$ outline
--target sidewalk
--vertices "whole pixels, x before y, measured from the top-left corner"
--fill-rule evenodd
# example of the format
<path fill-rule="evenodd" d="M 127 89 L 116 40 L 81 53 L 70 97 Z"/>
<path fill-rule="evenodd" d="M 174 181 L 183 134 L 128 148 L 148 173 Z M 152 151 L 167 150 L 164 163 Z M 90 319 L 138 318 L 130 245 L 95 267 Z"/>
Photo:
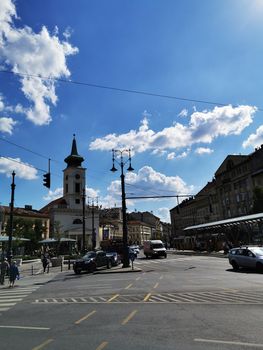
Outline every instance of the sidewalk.
<path fill-rule="evenodd" d="M 209 256 L 221 258 L 228 258 L 228 254 L 224 254 L 223 250 L 217 252 L 215 251 L 211 252 L 203 251 L 199 252 L 201 251 L 185 250 L 178 250 L 168 249 L 167 252 L 168 254 L 183 255 L 200 256 Z"/>

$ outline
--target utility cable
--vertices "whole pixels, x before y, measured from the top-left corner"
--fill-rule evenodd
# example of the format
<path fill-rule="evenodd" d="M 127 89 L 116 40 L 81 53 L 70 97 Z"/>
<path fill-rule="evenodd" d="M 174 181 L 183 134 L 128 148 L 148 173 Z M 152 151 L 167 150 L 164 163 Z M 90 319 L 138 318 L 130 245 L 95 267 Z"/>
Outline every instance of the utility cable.
<path fill-rule="evenodd" d="M 62 163 L 58 161 L 50 158 L 51 157 L 48 157 L 37 152 L 33 151 L 28 148 L 25 147 L 12 142 L 5 139 L 1 137 L 0 136 L 0 140 L 4 142 L 8 143 L 12 145 L 27 151 L 28 152 L 29 152 L 45 159 L 46 159 L 50 160 L 49 159 L 54 162 L 60 163 Z"/>
<path fill-rule="evenodd" d="M 69 80 L 60 78 L 48 77 L 37 75 L 22 73 L 15 73 L 9 70 L 0 70 L 0 73 L 4 73 L 22 76 L 22 77 L 37 78 L 43 80 L 52 80 L 64 83 L 79 85 L 88 86 L 88 87 L 104 89 L 122 92 L 137 94 L 150 96 L 155 97 L 185 101 L 190 102 L 207 104 L 221 106 L 226 106 L 231 103 L 226 103 L 211 101 L 195 99 L 191 99 L 189 98 L 163 94 L 159 94 L 151 92 L 122 88 L 90 83 L 73 80 Z M 258 111 L 263 111 L 263 108 L 258 108 Z M 238 107 L 238 105 L 233 105 L 233 107 Z"/>

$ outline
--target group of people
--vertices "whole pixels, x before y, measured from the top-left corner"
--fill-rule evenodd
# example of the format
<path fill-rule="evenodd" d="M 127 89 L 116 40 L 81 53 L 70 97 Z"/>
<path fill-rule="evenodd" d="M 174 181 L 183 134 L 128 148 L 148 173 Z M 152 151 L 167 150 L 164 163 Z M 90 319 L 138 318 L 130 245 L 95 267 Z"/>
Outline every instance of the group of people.
<path fill-rule="evenodd" d="M 9 287 L 13 289 L 16 279 L 19 279 L 20 274 L 16 263 L 15 261 L 12 261 L 10 265 L 6 257 L 1 261 L 0 270 L 0 284 L 3 285 L 5 284 L 5 277 L 9 277 Z"/>

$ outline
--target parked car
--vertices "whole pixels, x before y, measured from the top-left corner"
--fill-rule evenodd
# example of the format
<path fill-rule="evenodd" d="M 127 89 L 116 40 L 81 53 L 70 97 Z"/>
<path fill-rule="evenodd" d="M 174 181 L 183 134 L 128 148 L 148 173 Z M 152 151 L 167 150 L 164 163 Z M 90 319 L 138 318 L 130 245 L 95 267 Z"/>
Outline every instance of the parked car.
<path fill-rule="evenodd" d="M 230 249 L 228 256 L 229 262 L 232 266 L 234 270 L 238 270 L 240 268 L 248 268 L 255 269 L 262 273 L 263 271 L 263 247 L 249 246 L 247 247 L 242 247 Z"/>
<path fill-rule="evenodd" d="M 73 265 L 74 272 L 79 275 L 82 271 L 93 272 L 98 268 L 100 267 L 104 267 L 111 268 L 112 264 L 111 259 L 107 257 L 106 253 L 103 251 L 89 251 L 81 258 L 76 260 Z"/>
<path fill-rule="evenodd" d="M 136 258 L 137 256 L 140 252 L 140 247 L 137 245 L 132 245 L 130 246 L 129 247 L 129 253 L 132 253 L 136 255 Z"/>
<path fill-rule="evenodd" d="M 112 266 L 116 266 L 120 264 L 121 263 L 121 259 L 120 255 L 116 252 L 112 252 L 114 251 L 110 252 L 106 252 L 106 256 L 111 260 Z"/>

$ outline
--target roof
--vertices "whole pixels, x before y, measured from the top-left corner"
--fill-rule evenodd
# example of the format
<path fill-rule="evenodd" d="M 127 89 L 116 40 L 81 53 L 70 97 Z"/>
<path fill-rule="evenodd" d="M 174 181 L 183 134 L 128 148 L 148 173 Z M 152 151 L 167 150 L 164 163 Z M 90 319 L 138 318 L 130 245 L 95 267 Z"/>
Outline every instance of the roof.
<path fill-rule="evenodd" d="M 71 154 L 63 160 L 67 163 L 67 167 L 80 167 L 82 162 L 84 161 L 84 158 L 79 155 L 77 150 L 77 146 L 75 136 L 75 134 L 73 138 L 72 145 Z"/>
<path fill-rule="evenodd" d="M 19 216 L 35 218 L 48 218 L 50 217 L 46 214 L 37 210 L 31 210 L 23 208 L 15 207 L 14 207 L 13 211 L 13 215 L 15 216 Z M 8 206 L 2 206 L 2 207 L 4 210 L 5 215 L 9 215 L 10 213 L 10 207 Z"/>
<path fill-rule="evenodd" d="M 40 209 L 40 211 L 44 213 L 48 213 L 50 209 L 51 209 L 56 205 L 67 205 L 67 203 L 64 197 L 60 197 L 52 201 L 45 206 Z"/>
<path fill-rule="evenodd" d="M 222 226 L 229 226 L 237 224 L 246 223 L 251 223 L 256 222 L 263 221 L 263 213 L 259 213 L 257 214 L 247 215 L 234 218 L 217 221 L 191 226 L 184 228 L 184 231 L 191 230 L 196 230 L 203 229 L 214 228 Z"/>

